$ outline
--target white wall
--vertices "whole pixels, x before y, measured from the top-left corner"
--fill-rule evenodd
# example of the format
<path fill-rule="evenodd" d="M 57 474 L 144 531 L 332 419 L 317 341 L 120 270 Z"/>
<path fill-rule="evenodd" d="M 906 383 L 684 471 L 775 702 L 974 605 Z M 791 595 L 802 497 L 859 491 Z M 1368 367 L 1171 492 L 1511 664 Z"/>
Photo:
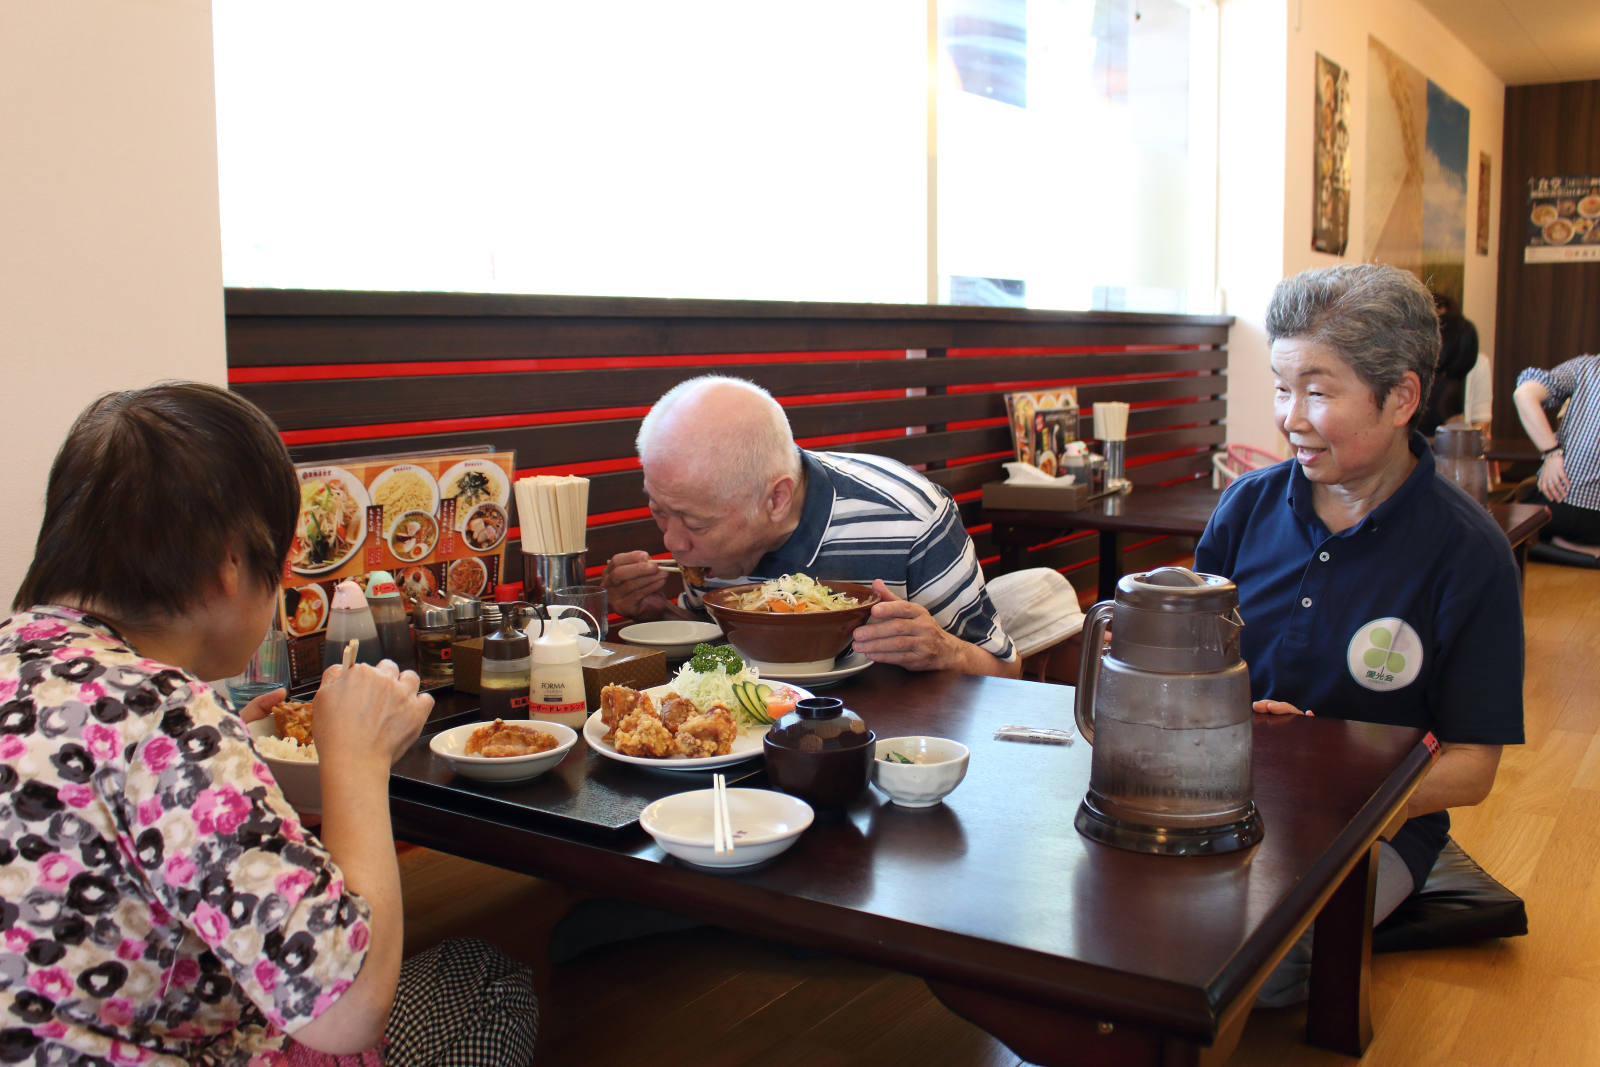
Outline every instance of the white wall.
<path fill-rule="evenodd" d="M 1314 267 L 1362 260 L 1364 249 L 1368 37 L 1373 35 L 1470 109 L 1466 268 L 1463 313 L 1476 324 L 1484 352 L 1489 353 L 1495 331 L 1499 198 L 1505 84 L 1415 0 L 1224 0 L 1222 11 L 1223 87 L 1219 209 L 1219 284 L 1226 294 L 1228 312 L 1238 316 L 1230 352 L 1229 440 L 1274 447 L 1281 443 L 1271 418 L 1271 380 L 1261 323 L 1272 283 L 1280 277 Z M 1315 54 L 1319 52 L 1349 71 L 1351 98 L 1351 239 L 1343 259 L 1311 250 Z M 1489 255 L 1475 253 L 1479 152 L 1488 152 L 1493 160 Z M 1262 174 L 1276 152 L 1278 169 Z"/>
<path fill-rule="evenodd" d="M 0 609 L 6 609 L 33 553 L 49 466 L 72 420 L 90 399 L 108 390 L 143 386 L 167 377 L 226 382 L 210 9 L 203 0 L 0 0 L 0 369 L 5 408 L 0 424 L 0 450 L 6 470 L 7 520 L 0 525 Z"/>

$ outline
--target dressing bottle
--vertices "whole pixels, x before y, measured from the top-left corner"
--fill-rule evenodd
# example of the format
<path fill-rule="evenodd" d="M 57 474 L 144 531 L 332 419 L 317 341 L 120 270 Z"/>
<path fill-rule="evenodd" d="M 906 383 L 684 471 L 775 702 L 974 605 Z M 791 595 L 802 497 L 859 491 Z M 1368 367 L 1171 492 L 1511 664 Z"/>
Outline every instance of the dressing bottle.
<path fill-rule="evenodd" d="M 373 616 L 359 585 L 353 580 L 348 579 L 339 583 L 336 588 L 326 633 L 323 656 L 323 669 L 341 662 L 346 644 L 353 639 L 359 642 L 355 662 L 377 665 L 384 657 Z"/>
<path fill-rule="evenodd" d="M 559 606 L 544 608 L 536 607 L 541 615 L 528 624 L 527 633 L 530 643 L 530 697 L 528 707 L 528 718 L 556 722 L 581 731 L 587 718 L 587 705 L 578 641 L 559 623 Z"/>
<path fill-rule="evenodd" d="M 415 669 L 415 653 L 409 616 L 404 607 L 397 584 L 388 572 L 375 570 L 369 577 L 366 595 L 384 657 L 394 661 L 401 670 Z"/>
<path fill-rule="evenodd" d="M 484 635 L 480 677 L 481 712 L 484 718 L 525 719 L 530 717 L 530 642 L 528 637 L 516 629 L 513 621 L 507 620 L 499 629 Z"/>

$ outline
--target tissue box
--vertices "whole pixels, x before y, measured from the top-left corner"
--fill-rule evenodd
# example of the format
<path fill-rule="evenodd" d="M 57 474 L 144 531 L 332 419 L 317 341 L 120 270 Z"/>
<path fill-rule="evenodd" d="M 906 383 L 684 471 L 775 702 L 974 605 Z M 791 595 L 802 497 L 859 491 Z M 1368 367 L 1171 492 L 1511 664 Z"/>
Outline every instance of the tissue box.
<path fill-rule="evenodd" d="M 982 501 L 984 508 L 990 510 L 1015 510 L 1068 512 L 1082 509 L 1090 503 L 1090 487 L 1080 482 L 1069 485 L 1035 485 L 992 482 L 984 485 Z"/>
<path fill-rule="evenodd" d="M 483 652 L 483 638 L 470 638 L 457 640 L 452 645 L 452 662 L 454 666 L 454 675 L 453 686 L 456 690 L 472 694 L 480 694 L 481 667 Z"/>
<path fill-rule="evenodd" d="M 666 658 L 663 650 L 610 642 L 602 645 L 613 653 L 605 657 L 586 657 L 581 661 L 586 697 L 591 712 L 599 710 L 601 690 L 608 685 L 617 685 L 642 690 L 664 684 L 667 680 Z"/>
<path fill-rule="evenodd" d="M 581 660 L 586 696 L 591 711 L 599 709 L 600 691 L 607 685 L 621 685 L 640 690 L 663 684 L 667 681 L 666 659 L 662 651 L 624 644 L 605 643 L 603 647 L 612 651 L 612 655 L 604 657 L 588 657 Z M 453 645 L 453 661 L 455 666 L 454 689 L 479 695 L 483 642 L 481 638 L 457 641 Z"/>

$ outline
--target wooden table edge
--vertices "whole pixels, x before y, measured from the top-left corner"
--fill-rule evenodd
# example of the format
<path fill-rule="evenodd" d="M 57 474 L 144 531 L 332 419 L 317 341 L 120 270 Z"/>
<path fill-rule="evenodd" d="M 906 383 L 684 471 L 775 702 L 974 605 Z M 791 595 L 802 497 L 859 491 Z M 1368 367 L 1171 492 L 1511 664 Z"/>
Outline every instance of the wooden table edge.
<path fill-rule="evenodd" d="M 908 923 L 846 907 L 790 896 L 737 880 L 632 856 L 615 849 L 629 839 L 581 841 L 542 832 L 537 828 L 495 823 L 495 832 L 516 847 L 476 845 L 460 833 L 460 814 L 417 798 L 391 797 L 391 816 L 397 837 L 421 846 L 681 914 L 753 936 L 827 951 L 933 981 L 964 987 L 975 986 L 1040 1007 L 1064 1009 L 1062 990 L 1072 992 L 1070 1010 L 1154 1028 L 1205 1043 L 1215 1033 L 1215 1019 L 1204 988 L 1123 973 L 1092 964 Z M 902 927 L 915 934 L 915 949 L 891 948 L 882 934 L 886 926 Z M 961 943 L 965 960 L 939 948 L 946 939 Z M 730 888 L 725 894 L 706 893 L 706 880 Z M 806 913 L 825 917 L 828 922 L 801 922 Z"/>

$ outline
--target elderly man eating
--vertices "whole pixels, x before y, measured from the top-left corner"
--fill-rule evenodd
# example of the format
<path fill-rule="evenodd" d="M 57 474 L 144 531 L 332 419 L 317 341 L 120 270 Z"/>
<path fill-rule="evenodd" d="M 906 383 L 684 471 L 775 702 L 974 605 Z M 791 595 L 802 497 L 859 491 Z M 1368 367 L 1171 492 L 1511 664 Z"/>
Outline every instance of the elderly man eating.
<path fill-rule="evenodd" d="M 870 584 L 882 600 L 854 635 L 853 649 L 874 660 L 919 669 L 1017 677 L 1021 661 L 999 623 L 972 546 L 952 498 L 915 471 L 892 460 L 869 455 L 805 451 L 796 447 L 784 410 L 762 388 L 743 380 L 708 375 L 682 383 L 663 396 L 644 419 L 637 440 L 652 515 L 663 533 L 665 545 L 685 571 L 685 593 L 674 603 L 663 596 L 666 575 L 645 551 L 620 553 L 606 564 L 604 581 L 613 609 L 637 620 L 702 617 L 700 597 L 708 588 L 769 579 L 792 573 Z"/>

